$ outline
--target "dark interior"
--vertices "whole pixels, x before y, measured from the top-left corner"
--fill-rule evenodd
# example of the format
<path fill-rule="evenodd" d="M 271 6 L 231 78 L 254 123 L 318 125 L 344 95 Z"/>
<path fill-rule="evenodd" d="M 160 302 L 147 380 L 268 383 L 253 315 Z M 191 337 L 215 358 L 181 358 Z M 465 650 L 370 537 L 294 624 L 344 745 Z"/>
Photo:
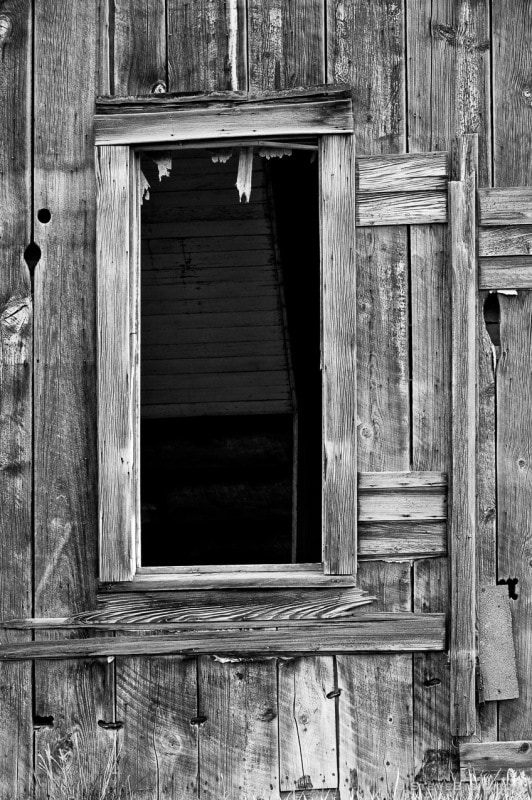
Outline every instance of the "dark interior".
<path fill-rule="evenodd" d="M 143 170 L 150 185 L 150 196 L 142 206 L 141 379 L 141 554 L 142 566 L 256 564 L 321 561 L 321 417 L 318 162 L 306 151 L 267 161 L 255 157 L 251 202 L 240 205 L 234 184 L 238 162 L 238 150 L 226 164 L 213 164 L 208 153 L 190 150 L 173 158 L 171 175 L 159 181 L 155 161 L 143 159 Z M 269 292 L 278 312 L 271 312 Z"/>

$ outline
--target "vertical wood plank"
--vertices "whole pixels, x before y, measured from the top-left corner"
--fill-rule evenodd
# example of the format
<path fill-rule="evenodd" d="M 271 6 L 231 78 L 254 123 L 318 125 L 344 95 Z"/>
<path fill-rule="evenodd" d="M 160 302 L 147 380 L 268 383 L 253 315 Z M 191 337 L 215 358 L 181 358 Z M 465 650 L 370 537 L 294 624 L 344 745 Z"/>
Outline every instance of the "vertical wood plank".
<path fill-rule="evenodd" d="M 122 772 L 130 776 L 132 789 L 145 799 L 189 800 L 197 795 L 198 754 L 197 735 L 197 675 L 195 659 L 182 659 L 173 657 L 160 657 L 117 659 L 117 684 L 116 688 L 117 720 L 123 724 L 120 734 Z"/>
<path fill-rule="evenodd" d="M 194 2 L 187 0 L 167 0 L 168 38 L 168 58 L 169 92 L 209 92 L 219 90 L 247 90 L 246 27 L 246 13 L 244 0 L 232 0 L 222 3 L 217 0 L 201 0 Z"/>
<path fill-rule="evenodd" d="M 532 480 L 529 468 L 531 440 L 530 425 L 530 400 L 532 393 L 530 362 L 530 344 L 532 337 L 531 297 L 529 292 L 520 292 L 516 298 L 499 295 L 501 328 L 501 356 L 497 370 L 497 469 L 499 505 L 498 518 L 499 535 L 498 548 L 499 575 L 501 579 L 516 578 L 515 594 L 518 598 L 511 600 L 513 629 L 520 697 L 516 700 L 500 702 L 500 740 L 525 737 L 532 734 L 530 715 L 532 696 L 530 681 L 532 658 L 530 623 L 532 584 L 530 576 L 530 559 L 532 520 L 530 499 L 532 495 Z"/>
<path fill-rule="evenodd" d="M 298 3 L 279 0 L 248 0 L 249 72 L 249 84 L 251 90 L 278 90 L 324 83 L 325 73 L 324 44 L 324 17 L 323 0 L 307 0 Z"/>
<path fill-rule="evenodd" d="M 354 232 L 355 196 L 355 167 L 354 138 L 349 136 L 323 137 L 320 143 L 320 193 L 322 348 L 323 438 L 322 511 L 323 560 L 325 572 L 329 574 L 355 574 L 356 566 L 357 471 L 356 438 L 357 415 L 356 401 L 356 274 Z"/>
<path fill-rule="evenodd" d="M 165 0 L 114 0 L 114 40 L 111 44 L 113 51 L 113 69 L 111 89 L 114 95 L 148 94 L 153 91 L 166 91 L 167 84 L 166 67 L 166 21 Z"/>
<path fill-rule="evenodd" d="M 279 800 L 279 751 L 277 709 L 277 676 L 275 659 L 252 662 L 220 663 L 208 657 L 200 657 L 199 662 L 198 682 L 199 694 L 199 718 L 206 718 L 200 727 L 199 752 L 200 757 L 199 796 L 208 800 L 216 800 L 220 797 L 260 797 L 266 800 Z"/>
<path fill-rule="evenodd" d="M 31 55 L 30 6 L 17 0 L 2 4 L 0 43 L 2 54 L 2 69 L 0 73 L 0 95 L 2 102 L 0 121 L 0 175 L 0 307 L 0 529 L 2 533 L 2 547 L 0 551 L 0 618 L 10 618 L 31 612 L 32 558 L 31 525 L 32 451 L 32 302 L 29 273 L 23 258 L 24 249 L 31 239 Z M 32 672 L 30 664 L 3 664 L 0 670 L 0 797 L 24 797 L 30 794 L 33 763 L 32 720 Z M 2 641 L 19 641 L 28 639 L 27 634 L 2 632 Z"/>
<path fill-rule="evenodd" d="M 409 305 L 408 245 L 406 228 L 357 229 L 356 246 L 357 272 L 357 441 L 359 470 L 410 470 Z M 351 83 L 353 91 L 357 153 L 365 155 L 405 151 L 405 84 L 404 5 L 384 0 L 369 4 L 362 1 L 327 0 L 327 81 Z M 394 784 L 398 768 L 404 781 L 412 771 L 412 658 L 408 656 L 383 656 L 337 657 L 339 686 L 343 688 L 339 700 L 339 743 L 340 789 L 342 796 L 350 797 L 350 789 L 382 788 L 388 774 Z M 378 595 L 378 607 L 410 609 L 411 588 L 410 569 L 403 564 L 360 563 L 358 581 Z M 375 714 L 366 698 L 379 694 L 382 699 L 381 714 Z M 378 681 L 388 668 L 392 677 L 390 695 Z"/>
<path fill-rule="evenodd" d="M 280 790 L 288 792 L 307 789 L 336 789 L 338 785 L 336 738 L 336 682 L 332 658 L 318 657 L 279 662 L 279 738 L 281 743 L 280 754 Z"/>
<path fill-rule="evenodd" d="M 381 654 L 377 655 L 336 656 L 339 697 L 339 789 L 342 797 L 349 798 L 358 790 L 364 793 L 380 791 L 391 795 L 399 774 L 399 786 L 408 786 L 413 779 L 412 718 L 412 657 L 408 655 Z M 371 605 L 373 610 L 393 612 L 411 610 L 411 591 L 410 564 L 375 563 L 372 570 L 368 562 L 360 563 L 359 580 L 361 587 L 371 586 L 378 596 L 377 602 Z"/>
<path fill-rule="evenodd" d="M 98 4 L 62 3 L 43 0 L 35 5 L 34 209 L 48 208 L 52 216 L 48 223 L 35 221 L 35 238 L 43 253 L 35 272 L 34 398 L 35 617 L 64 616 L 94 607 L 97 581 L 97 535 L 95 325 L 95 196 L 92 99 L 95 95 Z M 35 665 L 35 718 L 54 717 L 53 727 L 41 730 L 36 738 L 36 757 L 49 745 L 55 753 L 62 742 L 78 741 L 86 754 L 87 779 L 96 778 L 113 745 L 115 733 L 98 726 L 98 720 L 113 721 L 113 671 L 104 660 L 62 662 L 61 666 L 45 662 Z"/>
<path fill-rule="evenodd" d="M 499 703 L 499 740 L 508 740 L 532 736 L 531 714 L 532 702 L 530 679 L 532 658 L 531 643 L 532 639 L 531 620 L 532 588 L 529 535 L 532 488 L 528 466 L 530 447 L 530 321 L 532 317 L 532 293 L 520 291 L 518 297 L 499 296 L 501 320 L 501 358 L 497 368 L 496 391 L 497 419 L 498 566 L 500 579 L 517 578 L 516 599 L 511 601 L 520 699 Z M 532 9 L 525 0 L 511 0 L 502 6 L 493 3 L 493 72 L 497 79 L 494 83 L 494 180 L 496 187 L 532 185 L 531 129 Z"/>
<path fill-rule="evenodd" d="M 97 215 L 97 259 L 98 397 L 99 507 L 99 531 L 100 579 L 104 581 L 131 580 L 135 570 L 134 457 L 135 450 L 133 389 L 135 382 L 130 354 L 131 340 L 136 338 L 136 329 L 131 329 L 131 308 L 135 299 L 131 298 L 130 263 L 130 164 L 129 147 L 103 147 L 98 149 L 97 162 L 98 204 Z"/>
<path fill-rule="evenodd" d="M 450 661 L 451 675 L 451 734 L 461 736 L 474 735 L 476 728 L 475 688 L 476 643 L 475 638 L 476 600 L 476 564 L 475 560 L 476 504 L 477 372 L 477 294 L 475 192 L 476 136 L 460 137 L 454 144 L 453 180 L 449 182 L 449 222 L 451 281 L 452 359 L 452 438 L 450 528 L 451 593 Z"/>

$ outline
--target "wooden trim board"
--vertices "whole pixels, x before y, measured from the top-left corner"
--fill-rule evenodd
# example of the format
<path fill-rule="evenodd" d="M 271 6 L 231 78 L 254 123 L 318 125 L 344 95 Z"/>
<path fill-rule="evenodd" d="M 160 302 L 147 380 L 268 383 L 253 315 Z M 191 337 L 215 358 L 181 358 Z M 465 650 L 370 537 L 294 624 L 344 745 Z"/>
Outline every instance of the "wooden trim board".
<path fill-rule="evenodd" d="M 382 613 L 362 616 L 349 622 L 329 621 L 320 623 L 300 621 L 283 626 L 275 623 L 254 623 L 254 629 L 228 628 L 221 629 L 218 622 L 215 628 L 194 631 L 184 630 L 165 635 L 134 636 L 74 639 L 11 643 L 0 646 L 0 661 L 35 659 L 60 659 L 132 655 L 179 654 L 296 655 L 337 654 L 342 653 L 443 651 L 445 647 L 445 614 Z"/>

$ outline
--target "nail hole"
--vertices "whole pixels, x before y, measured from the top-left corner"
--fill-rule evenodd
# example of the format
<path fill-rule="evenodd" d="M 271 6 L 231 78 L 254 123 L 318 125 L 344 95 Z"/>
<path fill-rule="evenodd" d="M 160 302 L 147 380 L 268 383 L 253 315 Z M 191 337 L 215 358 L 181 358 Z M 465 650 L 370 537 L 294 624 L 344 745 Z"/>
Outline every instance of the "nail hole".
<path fill-rule="evenodd" d="M 24 258 L 29 269 L 32 271 L 34 270 L 41 257 L 41 249 L 35 242 L 31 242 L 26 248 L 24 252 Z"/>
<path fill-rule="evenodd" d="M 49 222 L 51 218 L 51 212 L 46 208 L 41 208 L 37 213 L 37 217 L 40 222 L 45 224 Z"/>

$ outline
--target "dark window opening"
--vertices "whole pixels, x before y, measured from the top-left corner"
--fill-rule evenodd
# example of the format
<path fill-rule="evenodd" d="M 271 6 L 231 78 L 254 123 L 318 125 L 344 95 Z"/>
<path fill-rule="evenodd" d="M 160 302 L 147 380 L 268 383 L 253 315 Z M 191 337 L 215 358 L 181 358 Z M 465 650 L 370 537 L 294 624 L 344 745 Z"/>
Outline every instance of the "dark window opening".
<path fill-rule="evenodd" d="M 160 178 L 170 164 L 168 157 L 142 159 L 142 170 L 151 188 L 142 205 L 141 288 L 141 560 L 143 566 L 187 565 L 274 564 L 321 561 L 321 417 L 318 162 L 308 151 L 293 151 L 292 156 L 267 160 L 255 154 L 250 202 L 241 204 L 235 186 L 239 155 L 236 147 L 228 161 L 214 163 L 210 152 L 189 149 L 172 155 L 170 174 Z"/>

